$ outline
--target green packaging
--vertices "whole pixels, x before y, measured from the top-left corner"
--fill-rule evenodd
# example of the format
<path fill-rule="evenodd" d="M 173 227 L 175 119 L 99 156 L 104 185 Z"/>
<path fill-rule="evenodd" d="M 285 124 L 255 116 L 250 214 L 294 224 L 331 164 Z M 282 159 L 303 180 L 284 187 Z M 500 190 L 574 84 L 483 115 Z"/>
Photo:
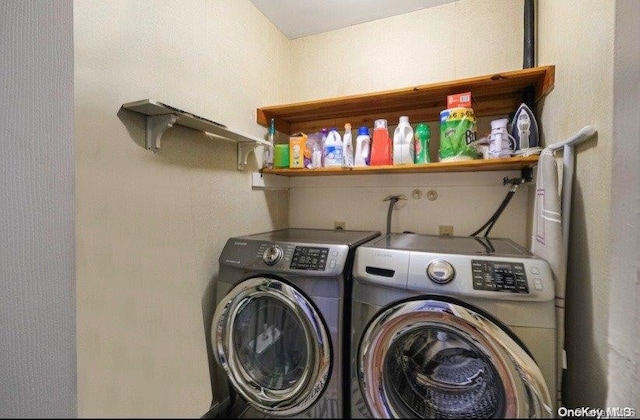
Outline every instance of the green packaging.
<path fill-rule="evenodd" d="M 276 144 L 274 154 L 274 168 L 289 168 L 290 155 L 289 144 Z"/>
<path fill-rule="evenodd" d="M 415 150 L 414 159 L 414 163 L 418 164 L 423 163 L 430 163 L 429 149 L 430 151 L 430 141 L 431 135 L 429 126 L 425 123 L 418 123 L 416 127 L 414 135 L 415 140 L 414 144 Z"/>
<path fill-rule="evenodd" d="M 476 149 L 471 145 L 476 139 L 476 119 L 472 108 L 457 107 L 444 110 L 440 114 L 440 146 L 439 155 L 440 161 L 475 159 L 478 155 Z"/>

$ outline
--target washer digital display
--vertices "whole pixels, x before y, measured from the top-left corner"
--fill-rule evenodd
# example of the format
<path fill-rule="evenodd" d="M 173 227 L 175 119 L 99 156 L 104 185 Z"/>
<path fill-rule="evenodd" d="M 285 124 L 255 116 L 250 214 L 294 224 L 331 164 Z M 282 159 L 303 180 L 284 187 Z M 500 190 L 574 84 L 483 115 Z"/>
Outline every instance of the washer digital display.
<path fill-rule="evenodd" d="M 500 262 L 481 260 L 472 260 L 473 289 L 477 290 L 502 291 L 517 293 L 529 293 L 525 269 L 523 263 Z"/>
<path fill-rule="evenodd" d="M 291 262 L 290 267 L 292 269 L 323 271 L 325 269 L 329 250 L 328 248 L 300 246 L 296 246 L 294 252 Z"/>

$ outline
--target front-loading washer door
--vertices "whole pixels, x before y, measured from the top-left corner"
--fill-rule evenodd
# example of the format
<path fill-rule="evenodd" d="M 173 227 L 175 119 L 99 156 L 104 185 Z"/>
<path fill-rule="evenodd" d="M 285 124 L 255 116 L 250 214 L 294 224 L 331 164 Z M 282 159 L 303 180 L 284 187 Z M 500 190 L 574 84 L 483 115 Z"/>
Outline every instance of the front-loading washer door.
<path fill-rule="evenodd" d="M 219 302 L 215 312 L 212 327 L 212 336 L 215 357 L 225 370 L 232 385 L 251 405 L 269 415 L 291 416 L 304 411 L 318 399 L 328 384 L 332 361 L 330 337 L 328 330 L 320 314 L 312 302 L 294 286 L 277 278 L 253 277 L 240 282 Z"/>
<path fill-rule="evenodd" d="M 401 301 L 382 309 L 367 326 L 359 344 L 357 361 L 358 377 L 363 396 L 373 416 L 379 418 L 534 418 L 553 417 L 549 393 L 540 369 L 525 349 L 509 332 L 507 328 L 486 314 L 459 301 L 440 297 L 422 297 Z"/>

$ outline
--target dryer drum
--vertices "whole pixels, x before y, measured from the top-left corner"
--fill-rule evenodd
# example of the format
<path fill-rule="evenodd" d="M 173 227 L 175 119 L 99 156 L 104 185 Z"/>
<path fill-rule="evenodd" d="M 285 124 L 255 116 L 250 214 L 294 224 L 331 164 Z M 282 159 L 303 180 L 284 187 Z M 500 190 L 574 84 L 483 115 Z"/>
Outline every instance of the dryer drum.
<path fill-rule="evenodd" d="M 537 418 L 549 416 L 551 403 L 542 374 L 530 355 L 499 325 L 470 308 L 448 301 L 417 299 L 396 303 L 384 309 L 371 320 L 359 345 L 357 361 L 360 385 L 366 403 L 375 418 Z"/>
<path fill-rule="evenodd" d="M 257 277 L 243 280 L 229 292 L 215 311 L 212 328 L 215 346 L 214 355 L 227 374 L 232 385 L 248 403 L 263 413 L 275 416 L 291 416 L 304 411 L 320 397 L 329 380 L 331 364 L 331 346 L 328 331 L 315 307 L 293 286 L 283 281 L 270 278 Z"/>

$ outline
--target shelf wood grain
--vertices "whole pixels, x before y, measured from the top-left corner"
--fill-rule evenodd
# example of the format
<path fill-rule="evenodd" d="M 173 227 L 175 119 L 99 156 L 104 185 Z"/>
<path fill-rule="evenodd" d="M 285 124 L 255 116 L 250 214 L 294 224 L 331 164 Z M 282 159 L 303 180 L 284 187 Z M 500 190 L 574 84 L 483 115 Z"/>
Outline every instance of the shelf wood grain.
<path fill-rule="evenodd" d="M 319 131 L 324 127 L 342 127 L 348 122 L 355 128 L 362 126 L 372 127 L 376 119 L 384 118 L 391 122 L 398 121 L 400 116 L 405 115 L 413 122 L 439 122 L 440 112 L 447 108 L 446 103 L 447 95 L 470 91 L 473 99 L 472 107 L 476 117 L 504 115 L 514 112 L 524 100 L 525 92 L 531 92 L 536 103 L 554 88 L 555 66 L 550 65 L 491 74 L 482 76 L 378 92 L 288 104 L 262 107 L 257 109 L 257 123 L 268 128 L 271 117 L 275 119 L 276 129 L 286 135 L 298 132 L 309 133 Z"/>
<path fill-rule="evenodd" d="M 268 168 L 262 169 L 263 173 L 280 175 L 289 177 L 308 176 L 357 175 L 388 174 L 427 173 L 466 172 L 518 170 L 535 166 L 538 161 L 538 155 L 534 155 L 523 157 L 519 156 L 513 157 L 493 159 L 480 159 L 419 164 L 389 165 L 346 168 L 322 168 L 312 169 Z"/>

